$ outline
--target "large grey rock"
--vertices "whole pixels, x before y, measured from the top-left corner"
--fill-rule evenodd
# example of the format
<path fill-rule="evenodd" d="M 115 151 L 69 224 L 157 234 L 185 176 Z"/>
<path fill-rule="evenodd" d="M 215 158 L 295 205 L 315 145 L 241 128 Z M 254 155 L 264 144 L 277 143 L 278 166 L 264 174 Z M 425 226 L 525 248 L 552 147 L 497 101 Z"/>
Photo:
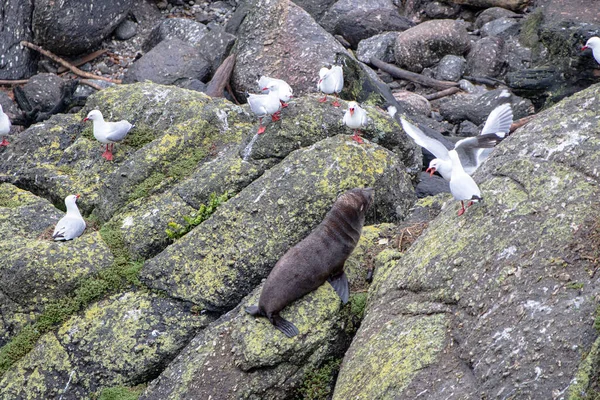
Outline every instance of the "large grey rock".
<path fill-rule="evenodd" d="M 452 55 L 446 55 L 441 59 L 436 68 L 435 78 L 439 80 L 452 81 L 456 82 L 460 80 L 462 76 L 465 71 L 466 65 L 466 61 L 464 57 Z"/>
<path fill-rule="evenodd" d="M 38 108 L 42 111 L 49 111 L 56 105 L 57 100 L 61 98 L 62 90 L 65 81 L 57 75 L 48 73 L 41 73 L 34 76 L 22 87 L 24 95 L 25 95 L 29 104 L 33 108 Z"/>
<path fill-rule="evenodd" d="M 394 51 L 396 62 L 399 66 L 414 72 L 421 72 L 423 68 L 431 66 L 436 63 L 444 56 L 449 54 L 462 55 L 467 52 L 470 46 L 470 41 L 466 30 L 461 22 L 452 20 L 431 20 L 420 24 L 416 26 L 398 34 Z"/>
<path fill-rule="evenodd" d="M 329 33 L 342 35 L 354 49 L 361 40 L 368 38 L 376 34 L 388 31 L 403 31 L 415 25 L 410 20 L 403 16 L 391 0 L 338 0 L 327 12 L 319 22 Z"/>
<path fill-rule="evenodd" d="M 168 18 L 160 22 L 152 31 L 144 43 L 142 48 L 144 52 L 148 52 L 151 50 L 158 44 L 164 40 L 179 39 L 192 46 L 197 46 L 201 44 L 205 36 L 209 31 L 207 27 L 203 24 L 189 19 L 181 18 Z"/>
<path fill-rule="evenodd" d="M 234 35 L 228 33 L 222 29 L 218 29 L 216 30 L 211 30 L 204 36 L 202 41 L 198 45 L 201 55 L 209 61 L 213 74 L 228 55 L 235 42 L 236 38 Z"/>
<path fill-rule="evenodd" d="M 66 0 L 59 2 L 52 0 L 36 0 L 33 12 L 32 28 L 36 43 L 48 50 L 57 54 L 66 55 L 75 55 L 89 51 L 112 33 L 115 28 L 123 21 L 133 6 L 133 2 L 126 0 L 94 0 L 83 3 L 77 0 Z"/>
<path fill-rule="evenodd" d="M 201 54 L 197 47 L 192 46 L 179 39 L 170 39 L 162 41 L 151 50 L 134 63 L 127 71 L 123 79 L 123 83 L 127 83 L 142 82 L 146 80 L 161 84 L 176 84 L 180 81 L 186 81 L 187 79 L 194 78 L 202 81 L 206 81 L 211 69 L 211 65 Z"/>
<path fill-rule="evenodd" d="M 490 36 L 496 36 L 501 38 L 506 39 L 512 36 L 515 36 L 519 33 L 520 27 L 519 23 L 513 18 L 505 17 L 493 20 L 484 24 L 481 29 L 481 34 L 483 37 Z"/>
<path fill-rule="evenodd" d="M 598 135 L 588 130 L 590 116 L 600 112 L 600 87 L 594 86 L 545 111 L 498 146 L 474 177 L 482 190 L 486 205 L 469 209 L 463 217 L 456 216 L 457 204 L 452 200 L 405 254 L 380 260 L 370 293 L 365 318 L 343 362 L 333 399 L 362 398 L 382 398 L 465 399 L 507 397 L 524 398 L 572 398 L 596 394 L 597 370 L 592 367 L 598 361 L 597 334 L 594 324 L 599 288 L 597 279 L 589 274 L 590 240 L 597 240 L 598 161 L 600 157 Z"/>
<path fill-rule="evenodd" d="M 394 63 L 394 47 L 397 36 L 397 32 L 386 32 L 362 40 L 359 42 L 356 53 L 356 57 L 363 63 L 369 63 L 371 58 L 374 57 L 388 63 Z"/>
<path fill-rule="evenodd" d="M 325 13 L 337 0 L 293 0 L 295 4 L 299 6 L 312 16 L 315 21 L 319 21 Z"/>
<path fill-rule="evenodd" d="M 479 14 L 475 22 L 475 27 L 480 28 L 487 23 L 494 20 L 507 17 L 507 18 L 520 16 L 518 14 L 505 8 L 497 7 L 492 7 L 486 9 Z"/>
<path fill-rule="evenodd" d="M 467 57 L 466 74 L 478 77 L 490 77 L 494 78 L 500 76 L 505 70 L 506 58 L 503 39 L 495 36 L 489 36 L 481 39 L 474 43 Z"/>
<path fill-rule="evenodd" d="M 31 29 L 31 24 L 33 8 L 33 1 L 13 0 L 5 0 L 0 5 L 0 24 L 2 28 L 0 31 L 0 53 L 2 56 L 0 59 L 0 79 L 7 79 L 11 80 L 27 78 L 34 73 L 36 68 L 35 63 L 38 55 L 33 51 L 19 45 L 22 40 L 31 41 L 33 36 Z"/>

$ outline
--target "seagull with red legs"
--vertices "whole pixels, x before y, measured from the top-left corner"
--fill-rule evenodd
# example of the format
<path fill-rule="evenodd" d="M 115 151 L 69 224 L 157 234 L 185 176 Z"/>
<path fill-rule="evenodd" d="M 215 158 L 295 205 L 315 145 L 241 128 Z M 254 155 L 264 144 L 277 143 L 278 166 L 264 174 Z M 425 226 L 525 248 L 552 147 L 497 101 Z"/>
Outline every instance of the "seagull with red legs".
<path fill-rule="evenodd" d="M 258 83 L 259 89 L 265 94 L 269 92 L 269 85 L 275 85 L 279 94 L 279 98 L 281 103 L 281 107 L 284 108 L 288 107 L 287 103 L 293 96 L 293 91 L 289 84 L 283 80 L 269 77 L 265 76 L 260 76 Z"/>
<path fill-rule="evenodd" d="M 458 212 L 458 216 L 461 216 L 465 211 L 464 201 L 468 201 L 467 206 L 468 208 L 475 202 L 483 201 L 480 190 L 478 186 L 469 174 L 466 173 L 461 164 L 458 154 L 455 152 L 449 152 L 449 156 L 452 164 L 451 178 L 449 184 L 450 190 L 455 200 L 459 200 L 461 204 L 461 208 Z"/>
<path fill-rule="evenodd" d="M 113 160 L 113 153 L 114 143 L 122 141 L 134 125 L 125 120 L 123 120 L 116 122 L 105 122 L 102 113 L 98 110 L 91 110 L 83 121 L 91 120 L 93 123 L 93 135 L 98 141 L 106 145 L 106 150 L 102 155 L 105 159 L 109 161 Z"/>
<path fill-rule="evenodd" d="M 319 79 L 317 89 L 326 95 L 318 101 L 321 102 L 327 102 L 327 94 L 333 94 L 336 98 L 332 104 L 335 108 L 341 106 L 337 99 L 337 95 L 342 91 L 344 83 L 342 66 L 334 65 L 330 68 L 323 67 L 319 70 Z"/>
<path fill-rule="evenodd" d="M 65 198 L 66 214 L 60 219 L 55 227 L 52 237 L 55 241 L 65 241 L 74 239 L 80 236 L 84 231 L 86 227 L 86 223 L 82 217 L 76 204 L 76 202 L 80 197 L 79 193 L 76 195 L 70 195 Z"/>
<path fill-rule="evenodd" d="M 271 116 L 272 121 L 278 121 L 280 118 L 280 111 L 281 107 L 279 91 L 279 86 L 275 83 L 271 83 L 263 89 L 270 91 L 266 94 L 247 94 L 249 105 L 254 114 L 259 117 L 259 123 L 260 125 L 257 134 L 261 134 L 265 132 L 266 127 L 262 125 L 262 119 L 267 116 Z"/>
<path fill-rule="evenodd" d="M 587 49 L 592 49 L 593 56 L 595 60 L 599 63 L 600 63 L 600 38 L 595 36 L 587 40 L 586 44 L 583 46 L 581 50 L 583 51 Z"/>
<path fill-rule="evenodd" d="M 343 118 L 343 123 L 347 126 L 354 130 L 354 134 L 352 137 L 353 140 L 360 144 L 364 142 L 359 135 L 360 129 L 367 126 L 371 121 L 367 115 L 367 111 L 360 107 L 356 101 L 352 101 L 348 103 L 348 108 Z"/>
<path fill-rule="evenodd" d="M 6 138 L 6 137 L 9 133 L 11 128 L 11 123 L 9 118 L 7 114 L 3 112 L 2 106 L 0 104 L 0 136 L 2 136 L 2 140 L 0 143 L 0 147 L 4 147 L 9 145 L 9 143 Z"/>

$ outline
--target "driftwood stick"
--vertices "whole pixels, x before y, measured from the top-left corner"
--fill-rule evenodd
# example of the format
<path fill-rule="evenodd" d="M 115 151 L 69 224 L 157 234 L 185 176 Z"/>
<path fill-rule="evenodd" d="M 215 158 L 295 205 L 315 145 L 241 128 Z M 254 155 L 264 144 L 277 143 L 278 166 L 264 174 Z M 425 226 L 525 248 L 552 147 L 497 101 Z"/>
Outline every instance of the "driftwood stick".
<path fill-rule="evenodd" d="M 39 52 L 45 56 L 67 68 L 77 75 L 85 78 L 92 79 L 98 79 L 114 83 L 121 83 L 121 80 L 115 80 L 101 76 L 99 76 L 83 71 L 72 65 L 63 59 L 44 49 L 32 43 L 25 41 L 21 41 L 20 44 L 25 47 L 35 50 Z"/>
<path fill-rule="evenodd" d="M 8 85 L 6 86 L 15 85 L 25 84 L 30 80 L 26 79 L 22 79 L 20 80 L 0 80 L 0 85 Z"/>
<path fill-rule="evenodd" d="M 102 55 L 108 51 L 107 49 L 102 49 L 91 53 L 83 57 L 73 61 L 71 63 L 73 66 L 78 67 L 88 62 L 93 60 L 101 55 Z M 68 68 L 64 66 L 60 66 L 57 71 L 58 75 L 69 70 Z"/>
<path fill-rule="evenodd" d="M 236 60 L 236 54 L 231 54 L 225 59 L 215 72 L 211 80 L 208 85 L 205 93 L 212 97 L 223 97 L 223 92 L 226 86 L 230 79 L 231 74 Z"/>
<path fill-rule="evenodd" d="M 452 87 L 447 89 L 423 96 L 429 101 L 438 99 L 447 96 L 457 93 L 461 91 L 461 89 L 457 87 Z"/>
<path fill-rule="evenodd" d="M 102 87 L 95 83 L 89 80 L 85 79 L 80 79 L 79 82 L 86 85 L 91 87 L 99 91 L 103 89 Z"/>
<path fill-rule="evenodd" d="M 509 133 L 512 133 L 519 128 L 523 126 L 535 118 L 536 115 L 529 115 L 518 120 L 513 122 L 513 123 L 510 127 Z"/>
<path fill-rule="evenodd" d="M 231 87 L 230 82 L 227 82 L 226 87 L 227 90 L 230 95 L 234 100 L 237 105 L 240 105 L 240 103 L 234 93 Z"/>
<path fill-rule="evenodd" d="M 457 82 L 443 81 L 438 80 L 405 70 L 399 68 L 395 66 L 382 61 L 372 56 L 369 63 L 397 78 L 402 79 L 409 80 L 420 84 L 426 86 L 441 90 L 447 89 L 451 87 L 456 87 L 460 86 Z"/>

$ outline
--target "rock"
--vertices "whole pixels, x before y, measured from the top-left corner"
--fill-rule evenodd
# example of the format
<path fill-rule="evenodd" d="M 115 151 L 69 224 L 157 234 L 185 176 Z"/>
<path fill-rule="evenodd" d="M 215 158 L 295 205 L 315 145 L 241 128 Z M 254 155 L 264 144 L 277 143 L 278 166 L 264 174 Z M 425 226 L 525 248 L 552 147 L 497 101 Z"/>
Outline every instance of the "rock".
<path fill-rule="evenodd" d="M 65 82 L 62 78 L 54 74 L 42 73 L 34 76 L 22 87 L 27 103 L 33 108 L 38 108 L 43 112 L 53 109 L 57 102 L 57 99 L 60 99 L 62 95 L 62 89 Z"/>
<path fill-rule="evenodd" d="M 393 4 L 391 0 L 339 0 L 332 5 L 319 22 L 327 31 L 333 34 L 340 34 L 355 48 L 361 40 L 365 39 L 377 34 L 388 31 L 403 31 L 413 26 L 413 23 L 408 19 L 400 14 L 398 8 Z"/>
<path fill-rule="evenodd" d="M 482 125 L 486 120 L 490 112 L 499 105 L 506 102 L 510 102 L 513 110 L 513 118 L 515 121 L 533 113 L 533 107 L 531 101 L 514 95 L 511 95 L 509 99 L 503 94 L 504 89 L 496 89 L 483 94 L 477 97 L 470 106 L 466 107 L 466 118 L 477 125 Z"/>
<path fill-rule="evenodd" d="M 297 150 L 245 188 L 235 197 L 220 207 L 212 217 L 144 265 L 142 280 L 152 287 L 165 291 L 173 296 L 191 301 L 204 309 L 219 311 L 233 308 L 261 279 L 266 277 L 271 267 L 287 249 L 307 235 L 320 220 L 340 192 L 351 187 L 368 185 L 375 188 L 377 194 L 376 213 L 382 219 L 401 217 L 395 215 L 397 206 L 404 210 L 411 206 L 414 194 L 409 176 L 405 174 L 403 166 L 391 152 L 373 144 L 357 148 L 347 136 L 338 136 L 318 142 L 307 150 Z M 311 171 L 319 171 L 331 165 L 337 165 L 327 176 L 319 180 L 313 179 Z M 235 238 L 235 246 L 226 244 L 229 238 Z M 218 260 L 232 260 L 225 264 Z"/>
<path fill-rule="evenodd" d="M 0 23 L 3 27 L 0 33 L 0 53 L 2 57 L 0 64 L 0 79 L 9 80 L 28 78 L 35 73 L 35 63 L 38 57 L 37 53 L 25 47 L 20 46 L 20 41 L 32 41 L 31 21 L 33 10 L 33 3 L 28 1 L 24 2 L 20 0 L 6 0 L 0 6 L 1 16 Z"/>
<path fill-rule="evenodd" d="M 33 12 L 32 27 L 36 43 L 45 49 L 60 55 L 75 55 L 89 51 L 110 35 L 114 30 L 125 18 L 133 6 L 132 1 L 122 0 L 96 0 L 82 4 L 76 0 L 66 0 L 57 5 L 54 0 L 36 0 Z"/>
<path fill-rule="evenodd" d="M 357 59 L 364 63 L 370 63 L 370 59 L 374 57 L 388 63 L 392 63 L 395 61 L 393 51 L 397 36 L 397 32 L 385 32 L 360 41 L 357 48 L 356 55 Z"/>
<path fill-rule="evenodd" d="M 126 19 L 116 28 L 115 33 L 115 37 L 120 40 L 127 40 L 131 38 L 136 35 L 137 31 L 137 25 L 135 22 Z"/>
<path fill-rule="evenodd" d="M 467 31 L 461 23 L 453 20 L 432 20 L 420 24 L 416 26 L 398 34 L 394 50 L 396 62 L 399 66 L 414 72 L 421 72 L 423 68 L 431 66 L 438 62 L 442 57 L 448 54 L 463 55 L 469 49 L 470 43 Z"/>
<path fill-rule="evenodd" d="M 506 17 L 493 20 L 484 24 L 481 29 L 481 33 L 482 37 L 491 36 L 496 36 L 501 38 L 506 39 L 512 36 L 517 36 L 519 32 L 520 28 L 519 23 L 512 18 Z"/>
<path fill-rule="evenodd" d="M 160 295 L 144 292 L 128 292 L 115 295 L 92 305 L 80 316 L 74 316 L 56 331 L 48 333 L 41 338 L 34 349 L 3 375 L 0 387 L 0 395 L 4 398 L 54 398 L 60 395 L 66 398 L 90 398 L 99 388 L 121 385 L 135 385 L 149 380 L 169 362 L 187 343 L 196 330 L 205 326 L 212 321 L 211 317 L 190 314 L 189 305 Z M 39 371 L 33 376 L 29 370 Z"/>
<path fill-rule="evenodd" d="M 505 70 L 505 58 L 504 41 L 501 37 L 489 36 L 481 39 L 474 43 L 467 56 L 466 73 L 468 75 L 478 77 L 490 77 L 494 78 L 500 76 Z"/>
<path fill-rule="evenodd" d="M 451 19 L 455 17 L 459 14 L 461 10 L 460 6 L 456 5 L 447 4 L 436 1 L 426 3 L 424 11 L 427 16 L 432 19 Z"/>
<path fill-rule="evenodd" d="M 404 108 L 409 114 L 420 114 L 426 116 L 431 116 L 431 105 L 428 100 L 424 97 L 418 94 L 408 91 L 401 90 L 393 92 L 395 98 Z"/>
<path fill-rule="evenodd" d="M 436 69 L 435 78 L 439 80 L 450 81 L 459 81 L 465 71 L 466 65 L 466 59 L 460 56 L 451 55 L 447 55 L 442 58 L 438 64 Z"/>
<path fill-rule="evenodd" d="M 458 132 L 458 136 L 465 137 L 470 137 L 479 135 L 481 133 L 481 129 L 475 124 L 468 120 L 464 120 L 466 121 L 461 122 L 459 126 Z"/>
<path fill-rule="evenodd" d="M 294 88 L 294 94 L 298 95 L 316 90 L 316 81 L 319 69 L 327 63 L 333 64 L 337 52 L 347 53 L 343 46 L 322 28 L 302 9 L 290 1 L 286 0 L 267 1 L 263 0 L 248 0 L 249 10 L 237 32 L 238 40 L 233 50 L 237 55 L 232 77 L 233 90 L 239 93 L 256 91 L 256 77 L 262 75 L 272 76 L 284 80 Z M 292 29 L 282 30 L 278 26 L 288 26 Z M 311 51 L 303 51 L 310 46 Z M 265 24 L 265 20 L 272 23 Z"/>
<path fill-rule="evenodd" d="M 523 398 L 552 398 L 559 387 L 566 398 L 592 393 L 597 374 L 590 366 L 597 355 L 594 321 L 598 284 L 586 271 L 587 261 L 573 261 L 588 254 L 591 238 L 597 234 L 597 161 L 600 157 L 598 137 L 585 128 L 589 123 L 589 116 L 599 113 L 600 86 L 596 85 L 537 115 L 534 121 L 521 128 L 499 146 L 475 175 L 487 206 L 468 210 L 466 218 L 456 217 L 456 203 L 449 203 L 418 240 L 402 257 L 378 264 L 377 274 L 370 288 L 366 316 L 345 357 L 336 385 L 334 399 L 357 398 L 415 398 L 422 392 L 427 400 L 442 398 L 452 386 L 452 398 L 490 398 L 508 390 Z M 535 380 L 536 368 L 548 377 L 543 380 Z M 567 264 L 571 283 L 562 281 Z M 539 329 L 544 329 L 545 340 L 541 345 Z M 581 354 L 593 354 L 592 358 L 582 358 Z"/>
<path fill-rule="evenodd" d="M 198 46 L 202 44 L 204 37 L 208 32 L 208 28 L 203 24 L 189 19 L 181 18 L 166 18 L 154 28 L 144 43 L 142 49 L 146 54 L 162 41 L 174 39 L 178 39 L 186 43 L 191 46 Z"/>
<path fill-rule="evenodd" d="M 521 44 L 518 38 L 510 38 L 505 41 L 505 50 L 507 57 L 506 59 L 508 72 L 518 71 L 527 69 L 531 67 L 533 58 L 531 49 Z"/>
<path fill-rule="evenodd" d="M 492 7 L 486 9 L 479 14 L 475 22 L 475 27 L 480 29 L 487 23 L 494 20 L 502 18 L 513 18 L 519 16 L 519 14 L 504 8 L 498 7 Z"/>
<path fill-rule="evenodd" d="M 198 49 L 186 43 L 179 39 L 171 39 L 162 41 L 151 50 L 135 62 L 127 71 L 123 79 L 123 83 L 127 83 L 142 82 L 146 80 L 161 84 L 176 84 L 180 80 L 184 81 L 191 77 L 202 81 L 206 81 L 210 72 L 210 63 L 203 57 Z"/>
<path fill-rule="evenodd" d="M 21 112 L 16 103 L 4 92 L 0 92 L 0 104 L 3 110 L 9 117 L 12 121 Z"/>
<path fill-rule="evenodd" d="M 437 175 L 430 176 L 429 173 L 421 172 L 420 180 L 415 189 L 418 198 L 423 198 L 429 196 L 433 196 L 437 195 L 441 193 L 450 193 L 449 183 L 441 177 Z"/>
<path fill-rule="evenodd" d="M 454 124 L 458 124 L 467 118 L 467 110 L 478 96 L 467 94 L 460 94 L 438 100 L 439 106 L 439 112 L 444 119 Z"/>
<path fill-rule="evenodd" d="M 197 79 L 193 78 L 185 78 L 177 81 L 177 86 L 185 89 L 192 90 L 200 92 L 205 92 L 208 85 L 204 83 Z"/>
<path fill-rule="evenodd" d="M 299 6 L 312 16 L 315 21 L 319 21 L 326 12 L 337 0 L 322 0 L 324 1 L 316 0 L 294 0 L 294 3 Z"/>
<path fill-rule="evenodd" d="M 236 37 L 222 29 L 220 30 L 211 30 L 203 36 L 202 40 L 198 45 L 200 53 L 211 65 L 211 69 L 214 73 L 229 54 L 231 49 L 235 43 Z"/>
<path fill-rule="evenodd" d="M 530 2 L 530 0 L 450 0 L 450 2 L 457 4 L 470 6 L 475 7 L 484 8 L 499 7 L 515 11 L 521 10 L 527 6 Z"/>

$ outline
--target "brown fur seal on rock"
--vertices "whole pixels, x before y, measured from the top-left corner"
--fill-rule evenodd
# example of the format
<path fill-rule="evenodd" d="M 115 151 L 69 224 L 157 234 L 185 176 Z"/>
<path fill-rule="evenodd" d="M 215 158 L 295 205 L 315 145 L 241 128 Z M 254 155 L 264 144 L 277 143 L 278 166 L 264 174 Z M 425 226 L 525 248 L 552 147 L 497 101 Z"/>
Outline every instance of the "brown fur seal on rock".
<path fill-rule="evenodd" d="M 360 237 L 366 214 L 373 201 L 373 188 L 355 188 L 340 195 L 324 219 L 308 236 L 286 252 L 276 264 L 268 276 L 261 293 L 258 306 L 245 307 L 246 312 L 252 315 L 266 316 L 274 326 L 290 338 L 300 333 L 294 324 L 282 318 L 278 313 L 289 304 L 322 285 L 325 281 L 329 281 L 344 303 L 348 301 L 349 292 L 348 281 L 343 269 L 346 260 L 355 248 Z"/>

